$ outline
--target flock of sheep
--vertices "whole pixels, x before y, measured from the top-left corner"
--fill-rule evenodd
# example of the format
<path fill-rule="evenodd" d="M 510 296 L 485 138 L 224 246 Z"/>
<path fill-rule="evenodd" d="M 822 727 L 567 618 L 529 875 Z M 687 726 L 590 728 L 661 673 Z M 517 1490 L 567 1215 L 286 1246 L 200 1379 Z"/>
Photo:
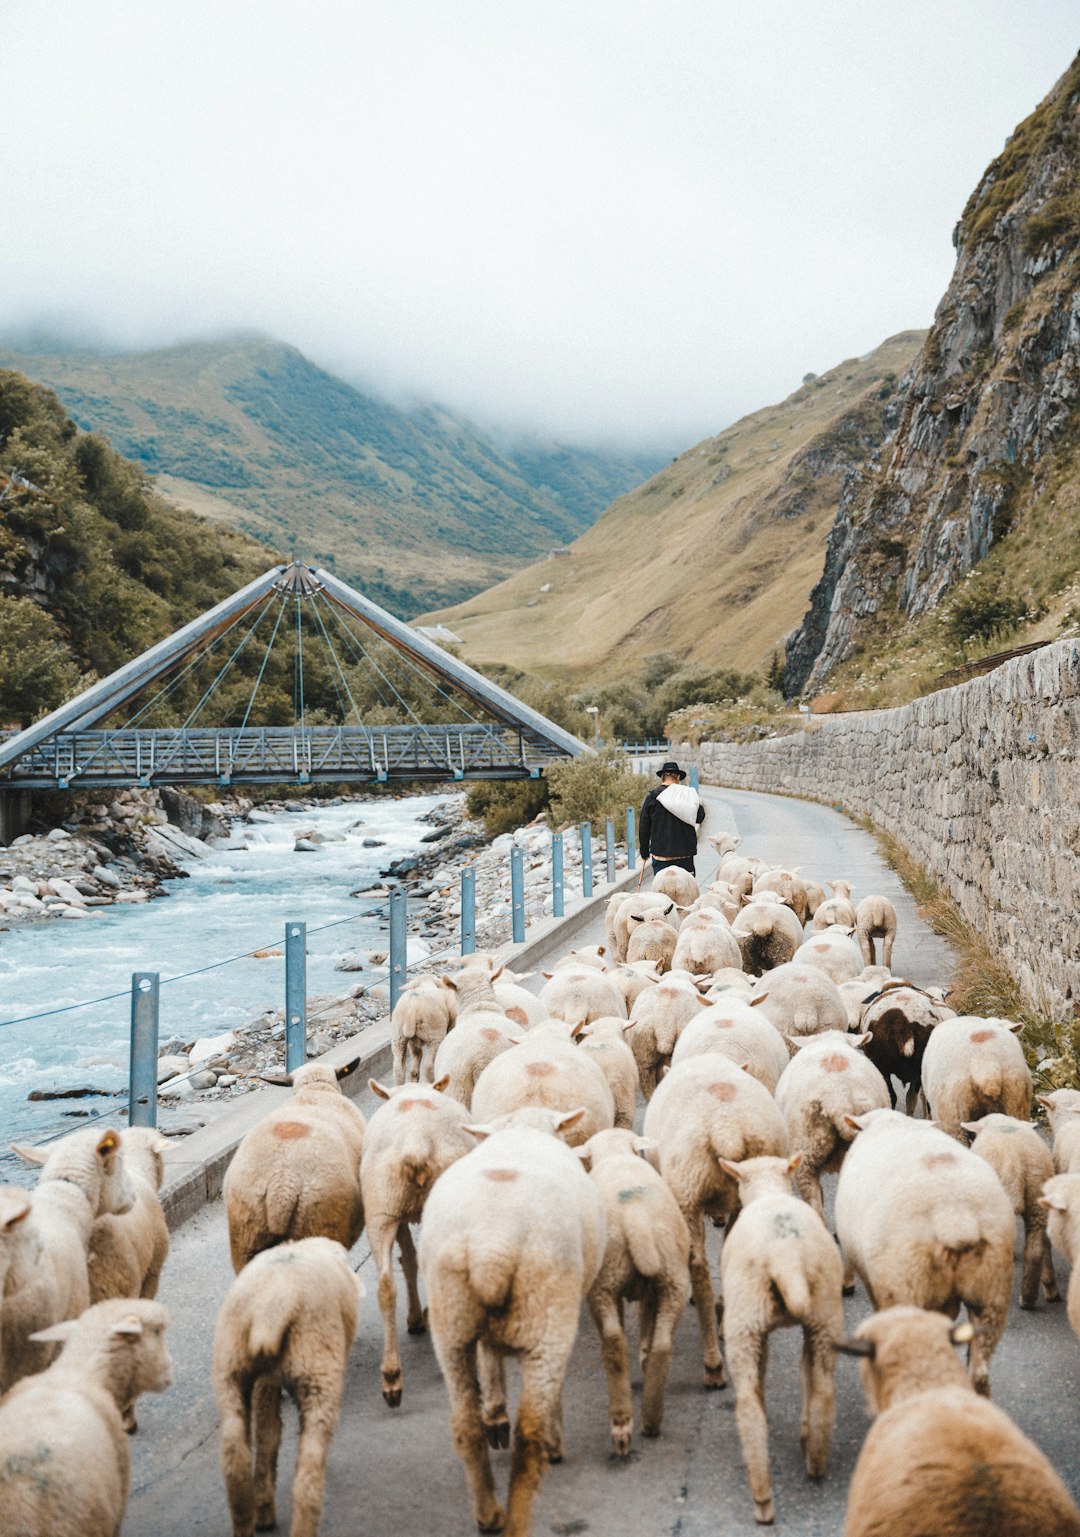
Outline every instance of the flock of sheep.
<path fill-rule="evenodd" d="M 1031 1125 L 1032 1081 L 1012 1022 L 952 1015 L 941 992 L 889 974 L 897 918 L 889 902 L 833 882 L 831 895 L 796 873 L 744 855 L 724 836 L 716 878 L 703 889 L 685 871 L 667 868 L 645 893 L 611 898 L 605 946 L 564 956 L 535 995 L 489 956 L 466 956 L 453 974 L 410 981 L 393 1015 L 394 1087 L 369 1082 L 382 1103 L 367 1122 L 340 1084 L 357 1067 L 308 1063 L 289 1078 L 292 1094 L 246 1135 L 229 1167 L 224 1192 L 235 1281 L 218 1317 L 212 1362 L 224 1475 L 235 1537 L 273 1525 L 283 1391 L 297 1402 L 301 1428 L 292 1491 L 292 1537 L 315 1537 L 362 1291 L 347 1254 L 367 1227 L 385 1332 L 381 1391 L 391 1408 L 403 1401 L 393 1249 L 406 1279 L 408 1332 L 429 1331 L 450 1398 L 452 1444 L 463 1462 L 479 1531 L 527 1535 L 544 1466 L 563 1457 L 561 1394 L 584 1300 L 600 1335 L 615 1453 L 626 1455 L 635 1429 L 624 1310 L 638 1303 L 642 1436 L 660 1434 L 674 1330 L 692 1298 L 699 1326 L 705 1388 L 733 1386 L 740 1443 L 757 1521 L 775 1520 L 764 1390 L 768 1334 L 784 1326 L 803 1329 L 801 1445 L 809 1478 L 825 1476 L 835 1413 L 835 1352 L 858 1354 L 874 1421 L 851 1479 L 848 1535 L 1080 1533 L 1080 1513 L 1048 1460 L 989 1399 L 991 1359 L 1007 1322 L 1018 1215 L 1024 1227 L 1020 1306 L 1058 1298 L 1049 1239 L 1073 1265 L 1080 1257 L 1080 1091 L 1047 1094 L 1054 1154 Z M 0 1191 L 0 1524 L 6 1537 L 115 1537 L 123 1521 L 136 1397 L 168 1386 L 167 1314 L 153 1299 L 167 1249 L 156 1133 L 82 1130 L 47 1154 L 36 1189 Z M 860 1280 L 874 1312 L 845 1340 L 841 1297 Z M 506 1510 L 496 1495 L 490 1449 L 511 1448 Z M 706 1248 L 706 1223 L 723 1228 L 718 1303 Z M 518 1413 L 511 1428 L 504 1375 L 508 1356 L 521 1368 Z M 821 1177 L 836 1172 L 836 1240 L 826 1226 Z M 1073 1268 L 1067 1310 L 1080 1335 L 1080 1282 Z"/>

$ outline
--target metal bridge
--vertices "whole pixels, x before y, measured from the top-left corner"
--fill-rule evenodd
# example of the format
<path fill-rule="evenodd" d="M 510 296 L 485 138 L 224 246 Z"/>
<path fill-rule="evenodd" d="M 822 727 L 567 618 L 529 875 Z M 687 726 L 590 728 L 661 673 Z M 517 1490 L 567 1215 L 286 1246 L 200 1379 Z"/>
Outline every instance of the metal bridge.
<path fill-rule="evenodd" d="M 538 778 L 547 762 L 588 752 L 585 744 L 326 571 L 294 561 L 269 572 L 24 731 L 0 732 L 0 791 L 136 786 L 498 779 Z M 287 614 L 295 641 L 297 719 L 289 726 L 251 723 L 270 652 Z M 258 637 L 261 626 L 270 634 L 240 725 L 212 726 L 199 721 L 245 646 Z M 303 669 L 305 625 L 309 649 L 316 642 L 342 707 L 342 724 L 312 724 L 306 720 Z M 180 726 L 153 727 L 139 722 L 209 658 L 223 664 Z M 362 718 L 349 681 L 362 666 L 375 682 L 380 696 L 405 719 L 393 724 L 367 724 Z M 424 681 L 460 722 L 422 720 L 414 707 L 416 677 Z M 393 664 L 410 673 L 414 704 L 394 676 Z M 119 718 L 152 689 L 149 701 Z"/>

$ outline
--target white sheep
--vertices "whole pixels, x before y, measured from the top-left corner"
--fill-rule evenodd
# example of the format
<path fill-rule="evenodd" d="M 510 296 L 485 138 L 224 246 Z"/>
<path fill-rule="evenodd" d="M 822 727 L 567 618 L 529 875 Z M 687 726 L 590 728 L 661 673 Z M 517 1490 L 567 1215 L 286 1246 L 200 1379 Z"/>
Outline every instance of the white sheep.
<path fill-rule="evenodd" d="M 554 1133 L 575 1119 L 535 1109 L 518 1112 L 443 1173 L 428 1198 L 418 1252 L 429 1303 L 429 1325 L 450 1398 L 453 1441 L 466 1470 L 477 1524 L 483 1532 L 505 1529 L 506 1537 L 528 1537 L 534 1501 L 545 1462 L 562 1458 L 561 1392 L 583 1300 L 596 1277 L 604 1252 L 604 1216 L 599 1194 L 574 1153 Z M 507 1353 L 521 1361 L 521 1391 L 511 1467 L 508 1509 L 505 1515 L 495 1495 L 487 1443 L 507 1445 L 509 1435 L 502 1364 Z"/>
<path fill-rule="evenodd" d="M 275 1487 L 281 1428 L 281 1393 L 288 1392 L 300 1411 L 300 1432 L 292 1491 L 291 1537 L 315 1537 L 322 1509 L 327 1453 L 337 1425 L 348 1355 L 355 1337 L 362 1287 L 340 1243 L 324 1237 L 306 1237 L 257 1254 L 236 1278 L 218 1316 L 213 1345 L 213 1379 L 221 1430 L 221 1458 L 235 1537 L 252 1537 L 255 1530 L 276 1526 Z"/>
<path fill-rule="evenodd" d="M 838 1349 L 862 1357 L 861 1372 L 870 1411 L 877 1416 L 865 1439 L 849 1488 L 844 1537 L 923 1537 L 930 1532 L 945 1537 L 1080 1537 L 1080 1512 L 1047 1459 L 1000 1409 L 975 1395 L 951 1346 L 970 1342 L 974 1331 L 969 1320 L 955 1325 L 939 1314 L 912 1307 L 892 1307 L 863 1320 L 852 1340 L 839 1342 Z"/>
<path fill-rule="evenodd" d="M 446 1094 L 447 1081 L 390 1090 L 371 1078 L 368 1087 L 387 1104 L 381 1105 L 367 1122 L 360 1176 L 367 1234 L 379 1276 L 379 1302 L 384 1324 L 384 1347 L 381 1371 L 383 1397 L 390 1407 L 400 1406 L 403 1387 L 396 1318 L 396 1289 L 393 1270 L 393 1245 L 398 1242 L 408 1297 L 407 1329 L 411 1335 L 421 1334 L 426 1326 L 417 1284 L 417 1259 L 409 1224 L 419 1223 L 429 1191 L 443 1170 L 474 1147 L 475 1140 L 466 1128 L 470 1115 L 463 1105 Z"/>
<path fill-rule="evenodd" d="M 789 1060 L 789 1052 L 783 1038 L 761 1009 L 745 999 L 729 993 L 693 1017 L 679 1035 L 671 1057 L 672 1066 L 691 1057 L 710 1052 L 718 1052 L 743 1068 L 773 1094 Z"/>
<path fill-rule="evenodd" d="M 758 977 L 765 971 L 791 961 L 802 939 L 802 926 L 793 911 L 778 901 L 768 902 L 761 898 L 744 906 L 734 920 L 732 928 L 741 950 L 743 970 Z"/>
<path fill-rule="evenodd" d="M 683 970 L 696 975 L 710 975 L 723 967 L 741 967 L 741 949 L 729 925 L 721 913 L 708 910 L 700 910 L 685 918 L 680 928 L 671 963 L 671 970 Z"/>
<path fill-rule="evenodd" d="M 628 896 L 619 892 L 609 902 L 605 921 L 607 934 L 607 951 L 615 965 L 627 962 L 627 952 L 632 926 L 631 918 L 633 914 L 656 916 L 663 918 L 671 927 L 678 929 L 681 919 L 681 915 L 675 903 L 663 893 L 645 891 Z"/>
<path fill-rule="evenodd" d="M 864 963 L 860 949 L 848 930 L 835 926 L 815 932 L 799 946 L 791 958 L 796 964 L 819 967 L 835 984 L 854 979 L 862 972 Z"/>
<path fill-rule="evenodd" d="M 1055 1173 L 1080 1172 L 1080 1090 L 1059 1089 L 1036 1096 L 1046 1110 L 1053 1139 L 1053 1161 Z"/>
<path fill-rule="evenodd" d="M 611 970 L 608 975 L 623 997 L 627 1017 L 639 995 L 660 980 L 661 975 L 649 962 L 637 962 L 632 965 L 624 962 Z"/>
<path fill-rule="evenodd" d="M 687 908 L 695 902 L 700 894 L 700 886 L 694 875 L 674 864 L 668 864 L 653 876 L 651 882 L 651 891 L 667 896 L 681 908 Z"/>
<path fill-rule="evenodd" d="M 721 967 L 707 979 L 709 984 L 704 994 L 711 1002 L 729 993 L 747 997 L 753 993 L 754 982 L 740 967 Z"/>
<path fill-rule="evenodd" d="M 882 968 L 865 968 L 858 978 L 839 984 L 838 988 L 845 1006 L 847 1017 L 847 1028 L 853 1032 L 860 1032 L 864 1006 L 872 999 L 880 995 L 882 985 L 888 978 L 889 974 Z"/>
<path fill-rule="evenodd" d="M 578 1146 L 600 1131 L 614 1127 L 615 1107 L 612 1091 L 598 1061 L 567 1038 L 559 1040 L 546 1030 L 532 1033 L 512 1052 L 496 1057 L 478 1077 L 472 1096 L 471 1114 L 485 1124 L 529 1106 L 564 1114 L 578 1107 L 583 1111 L 568 1138 L 570 1145 Z"/>
<path fill-rule="evenodd" d="M 623 994 L 609 974 L 601 972 L 590 966 L 578 966 L 543 975 L 548 978 L 538 997 L 550 1016 L 561 1019 L 572 1025 L 582 1025 L 598 1018 L 616 1016 L 625 1011 Z"/>
<path fill-rule="evenodd" d="M 363 1210 L 359 1172 L 365 1125 L 363 1114 L 342 1092 L 340 1082 L 356 1070 L 359 1058 L 337 1069 L 318 1062 L 304 1064 L 292 1074 L 270 1080 L 293 1087 L 292 1095 L 249 1130 L 241 1141 L 226 1173 L 223 1185 L 233 1267 L 238 1273 L 258 1252 L 289 1239 L 324 1235 L 351 1249 L 363 1230 Z"/>
<path fill-rule="evenodd" d="M 407 1080 L 432 1082 L 435 1055 L 439 1045 L 453 1025 L 457 1014 L 457 993 L 443 978 L 426 975 L 408 981 L 404 986 L 391 1016 L 393 1069 L 394 1083 L 400 1085 Z"/>
<path fill-rule="evenodd" d="M 1040 1202 L 1048 1212 L 1048 1234 L 1051 1242 L 1071 1267 L 1066 1303 L 1069 1323 L 1080 1340 L 1080 1173 L 1056 1174 L 1044 1184 Z"/>
<path fill-rule="evenodd" d="M 496 1000 L 502 1013 L 513 1023 L 526 1030 L 531 1029 L 542 1023 L 549 1017 L 546 1007 L 539 997 L 521 985 L 519 981 L 506 981 L 499 979 L 493 986 Z"/>
<path fill-rule="evenodd" d="M 960 1016 L 940 1022 L 930 1035 L 922 1062 L 922 1085 L 931 1116 L 949 1134 L 963 1141 L 962 1123 L 996 1112 L 1027 1121 L 1032 1111 L 1032 1078 L 1017 1036 L 1023 1025 L 1005 1020 Z"/>
<path fill-rule="evenodd" d="M 807 909 L 810 920 L 815 917 L 818 908 L 826 898 L 824 889 L 819 883 L 811 879 L 805 879 L 804 883 L 807 896 Z"/>
<path fill-rule="evenodd" d="M 648 1437 L 659 1435 L 674 1332 L 690 1294 L 688 1272 L 690 1241 L 686 1223 L 674 1198 L 661 1176 L 636 1154 L 645 1148 L 644 1140 L 626 1129 L 601 1132 L 577 1149 L 602 1200 L 606 1223 L 606 1245 L 601 1266 L 587 1297 L 600 1338 L 608 1381 L 611 1434 L 617 1455 L 626 1456 L 630 1450 L 633 1422 L 628 1354 L 622 1318 L 624 1300 L 640 1303 L 640 1336 L 644 1375 L 642 1402 L 642 1434 Z"/>
<path fill-rule="evenodd" d="M 860 901 L 856 909 L 856 925 L 859 944 L 866 966 L 874 965 L 876 960 L 875 938 L 883 938 L 883 964 L 891 969 L 893 946 L 897 930 L 897 916 L 893 903 L 883 896 L 869 895 Z"/>
<path fill-rule="evenodd" d="M 783 903 L 794 911 L 799 920 L 800 925 L 804 925 L 808 917 L 808 902 L 805 884 L 800 878 L 797 871 L 781 867 L 774 867 L 758 875 L 754 880 L 751 894 L 756 899 L 761 893 L 772 892 L 778 895 Z"/>
<path fill-rule="evenodd" d="M 845 1158 L 838 1184 L 835 1209 L 837 1231 L 846 1260 L 853 1265 L 876 1309 L 905 1304 L 954 1311 L 962 1303 L 982 1327 L 971 1343 L 970 1369 L 977 1391 L 989 1395 L 989 1362 L 1004 1330 L 1011 1290 L 1015 1221 L 1011 1203 L 990 1165 L 931 1124 L 891 1110 L 877 1110 L 853 1119 L 859 1132 Z"/>
<path fill-rule="evenodd" d="M 23 1380 L 0 1401 L 0 1478 L 3 1532 L 11 1537 L 118 1537 L 126 1508 L 130 1479 L 130 1445 L 118 1407 L 147 1391 L 162 1392 L 171 1384 L 172 1364 L 164 1338 L 169 1314 L 156 1301 L 123 1299 L 100 1302 L 78 1316 L 40 1331 L 39 1342 L 62 1347 L 61 1353 L 49 1368 Z"/>
<path fill-rule="evenodd" d="M 848 899 L 834 895 L 820 903 L 813 914 L 812 927 L 814 931 L 822 930 L 833 926 L 839 926 L 847 930 L 855 929 L 857 925 L 856 911 Z"/>
<path fill-rule="evenodd" d="M 30 1225 L 41 1252 L 33 1266 L 20 1265 L 9 1270 L 0 1320 L 0 1393 L 23 1377 L 43 1370 L 57 1354 L 55 1344 L 31 1337 L 86 1310 L 91 1301 L 88 1261 L 89 1244 L 95 1219 L 108 1213 L 120 1214 L 130 1210 L 137 1194 L 125 1168 L 119 1131 L 87 1129 L 70 1134 L 46 1149 L 12 1144 L 13 1150 L 26 1161 L 42 1167 L 39 1180 L 31 1195 Z"/>
<path fill-rule="evenodd" d="M 607 973 L 608 965 L 606 958 L 608 948 L 604 945 L 585 946 L 582 950 L 572 949 L 555 961 L 552 970 L 564 969 L 586 965 Z"/>
<path fill-rule="evenodd" d="M 721 1054 L 709 1053 L 680 1062 L 663 1078 L 645 1112 L 644 1135 L 658 1144 L 650 1156 L 670 1187 L 687 1222 L 691 1238 L 690 1275 L 701 1340 L 706 1388 L 721 1388 L 726 1382 L 719 1345 L 716 1307 L 705 1242 L 705 1218 L 723 1222 L 735 1215 L 738 1203 L 736 1183 L 724 1170 L 721 1161 L 738 1162 L 757 1156 L 784 1156 L 787 1151 L 786 1129 L 772 1096 L 761 1084 Z"/>
<path fill-rule="evenodd" d="M 625 1036 L 630 1027 L 626 1020 L 616 1017 L 607 1017 L 576 1028 L 579 1049 L 588 1054 L 604 1074 L 613 1095 L 616 1129 L 630 1129 L 633 1125 L 639 1080 L 637 1062 Z"/>
<path fill-rule="evenodd" d="M 678 940 L 678 931 L 660 915 L 645 912 L 632 914 L 630 920 L 630 930 L 626 953 L 627 962 L 644 961 L 653 964 L 658 972 L 665 973 L 671 969 Z"/>
<path fill-rule="evenodd" d="M 843 1000 L 835 983 L 818 967 L 791 962 L 771 970 L 754 983 L 752 995 L 758 999 L 764 1014 L 784 1036 L 790 1039 L 810 1036 L 822 1031 L 843 1030 L 847 1028 L 847 1015 Z"/>
<path fill-rule="evenodd" d="M 764 1389 L 769 1334 L 778 1328 L 798 1326 L 803 1331 L 801 1440 L 808 1477 L 819 1479 L 825 1476 L 835 1415 L 834 1344 L 843 1331 L 842 1268 L 839 1254 L 819 1215 L 791 1194 L 790 1175 L 800 1164 L 800 1153 L 790 1158 L 758 1157 L 740 1162 L 723 1160 L 722 1169 L 737 1182 L 742 1209 L 724 1243 L 720 1266 L 725 1300 L 725 1341 L 736 1401 L 736 1420 L 757 1522 L 770 1525 L 775 1519 Z"/>
<path fill-rule="evenodd" d="M 679 975 L 668 977 L 638 997 L 631 1011 L 627 1040 L 637 1062 L 640 1086 L 644 1099 L 649 1100 L 654 1093 L 658 1079 L 670 1064 L 675 1045 L 682 1030 L 707 1004 L 690 977 Z"/>
<path fill-rule="evenodd" d="M 1017 1216 L 1022 1219 L 1024 1231 L 1020 1307 L 1031 1310 L 1036 1306 L 1041 1280 L 1047 1301 L 1058 1300 L 1059 1294 L 1047 1232 L 1047 1214 L 1039 1199 L 1045 1182 L 1053 1177 L 1054 1169 L 1050 1152 L 1031 1123 L 997 1113 L 991 1113 L 977 1121 L 965 1123 L 963 1128 L 973 1136 L 970 1150 L 987 1161 L 997 1174 Z"/>
<path fill-rule="evenodd" d="M 136 1195 L 132 1208 L 122 1215 L 107 1213 L 97 1218 L 91 1232 L 87 1259 L 92 1303 L 115 1297 L 155 1297 L 169 1246 L 168 1229 L 158 1195 L 164 1176 L 163 1152 L 170 1146 L 167 1140 L 153 1128 L 131 1127 L 120 1132 L 125 1165 Z"/>

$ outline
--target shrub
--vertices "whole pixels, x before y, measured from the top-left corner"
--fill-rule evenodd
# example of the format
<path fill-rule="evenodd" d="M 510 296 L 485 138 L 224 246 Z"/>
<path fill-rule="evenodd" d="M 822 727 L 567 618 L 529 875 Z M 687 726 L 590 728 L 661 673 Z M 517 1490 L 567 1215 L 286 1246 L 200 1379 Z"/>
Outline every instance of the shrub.
<path fill-rule="evenodd" d="M 949 629 L 954 639 L 962 643 L 971 640 L 988 640 L 1015 626 L 1026 615 L 1027 605 L 1019 596 L 975 590 L 963 592 L 954 603 L 949 620 Z"/>
<path fill-rule="evenodd" d="M 482 820 L 488 837 L 495 837 L 515 829 L 531 821 L 549 806 L 550 788 L 546 779 L 508 781 L 477 781 L 469 786 L 466 802 L 468 814 Z"/>
<path fill-rule="evenodd" d="M 554 764 L 547 771 L 550 796 L 549 820 L 555 827 L 588 821 L 596 834 L 603 830 L 607 816 L 614 817 L 617 837 L 625 838 L 625 814 L 628 807 L 637 807 L 644 795 L 643 779 L 631 771 L 624 755 L 609 747 L 597 754 L 589 754 Z"/>

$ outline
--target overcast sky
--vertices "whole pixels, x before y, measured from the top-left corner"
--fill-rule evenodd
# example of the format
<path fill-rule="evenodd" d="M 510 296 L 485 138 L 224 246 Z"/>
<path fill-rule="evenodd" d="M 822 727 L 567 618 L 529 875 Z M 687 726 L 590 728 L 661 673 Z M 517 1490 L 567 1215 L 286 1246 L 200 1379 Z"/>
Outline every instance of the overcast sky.
<path fill-rule="evenodd" d="M 0 142 L 0 332 L 36 323 L 131 348 L 253 327 L 292 342 L 335 371 L 396 398 L 434 398 L 487 422 L 631 444 L 685 446 L 898 330 L 927 324 L 952 272 L 951 230 L 984 167 L 1068 65 L 1080 42 L 1077 0 L 0 0 L 4 114 Z"/>

